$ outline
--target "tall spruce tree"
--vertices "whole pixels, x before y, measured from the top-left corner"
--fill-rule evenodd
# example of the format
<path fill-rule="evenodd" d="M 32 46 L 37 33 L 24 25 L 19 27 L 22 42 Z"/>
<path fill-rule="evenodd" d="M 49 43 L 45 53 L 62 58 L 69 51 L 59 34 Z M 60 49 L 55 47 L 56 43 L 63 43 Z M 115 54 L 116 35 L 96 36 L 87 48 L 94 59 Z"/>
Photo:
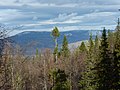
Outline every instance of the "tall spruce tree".
<path fill-rule="evenodd" d="M 117 28 L 116 26 L 116 31 L 120 31 L 120 21 L 118 17 Z"/>
<path fill-rule="evenodd" d="M 94 53 L 94 58 L 96 63 L 97 63 L 99 55 L 99 51 L 100 41 L 97 35 L 96 34 L 95 40 Z"/>
<path fill-rule="evenodd" d="M 110 54 L 108 48 L 108 44 L 106 30 L 104 27 L 101 39 L 100 52 L 97 66 L 96 70 L 97 68 L 97 75 L 98 73 L 97 77 L 98 75 L 97 81 L 98 79 L 97 83 L 98 85 L 96 90 L 112 90 L 112 77 L 113 79 L 112 74 L 113 74 L 112 71 L 113 71 L 112 68 L 112 61 L 110 57 Z"/>
<path fill-rule="evenodd" d="M 66 36 L 64 34 L 64 37 L 61 50 L 60 52 L 63 57 L 68 57 L 70 53 L 70 51 L 68 47 L 68 41 Z"/>
<path fill-rule="evenodd" d="M 109 45 L 108 46 L 110 51 L 113 52 L 114 48 L 115 39 L 114 34 L 114 33 L 109 30 L 108 31 L 108 43 Z"/>
<path fill-rule="evenodd" d="M 115 40 L 114 53 L 113 51 L 114 57 L 114 77 L 113 75 L 114 80 L 113 84 L 114 88 L 114 90 L 120 90 L 120 25 L 119 20 L 118 18 L 118 23 L 115 34 Z"/>
<path fill-rule="evenodd" d="M 95 44 L 94 49 L 95 53 L 99 51 L 99 40 L 97 35 L 96 34 L 95 40 Z"/>
<path fill-rule="evenodd" d="M 89 54 L 93 54 L 92 53 L 94 49 L 94 44 L 92 36 L 92 32 L 90 35 L 89 42 Z"/>
<path fill-rule="evenodd" d="M 54 54 L 53 52 L 55 61 L 57 64 L 58 52 L 58 46 L 57 39 L 60 35 L 60 33 L 57 27 L 55 27 L 52 31 L 52 33 L 51 34 L 55 42 Z"/>
<path fill-rule="evenodd" d="M 87 50 L 87 49 L 84 42 L 82 42 L 79 48 L 79 51 L 83 53 L 88 51 Z"/>
<path fill-rule="evenodd" d="M 87 60 L 85 60 L 85 69 L 83 73 L 82 74 L 81 81 L 80 79 L 80 84 L 81 90 L 96 90 L 95 77 L 95 73 L 94 66 L 95 68 L 94 54 L 94 43 L 92 39 L 92 35 L 91 33 L 89 41 L 89 45 L 87 57 Z"/>
<path fill-rule="evenodd" d="M 54 76 L 53 80 L 54 78 L 53 82 L 54 80 L 54 87 L 53 85 L 52 90 L 70 90 L 70 87 L 67 80 L 68 76 L 66 75 L 64 70 L 61 70 L 59 69 L 53 72 L 53 78 Z"/>

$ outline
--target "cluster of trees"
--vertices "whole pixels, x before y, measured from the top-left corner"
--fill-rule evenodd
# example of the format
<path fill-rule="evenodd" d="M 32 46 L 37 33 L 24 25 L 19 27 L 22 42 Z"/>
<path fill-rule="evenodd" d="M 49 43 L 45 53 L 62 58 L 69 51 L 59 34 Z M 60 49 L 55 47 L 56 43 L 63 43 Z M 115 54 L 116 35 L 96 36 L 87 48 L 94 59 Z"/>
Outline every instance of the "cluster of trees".
<path fill-rule="evenodd" d="M 55 47 L 53 51 L 49 49 L 46 49 L 40 52 L 39 52 L 38 48 L 36 51 L 36 55 L 32 57 L 24 55 L 23 50 L 18 46 L 14 46 L 14 47 L 9 43 L 4 41 L 4 45 L 2 47 L 2 53 L 0 53 L 0 90 L 120 90 L 120 24 L 118 19 L 118 23 L 115 32 L 110 32 L 109 30 L 103 29 L 102 35 L 101 37 L 97 36 L 96 37 L 94 41 L 91 33 L 88 41 L 82 42 L 81 43 L 75 50 L 69 50 L 67 36 L 63 36 L 63 42 L 61 48 L 58 47 L 57 38 L 59 38 L 60 34 L 60 33 L 57 27 L 56 27 L 52 30 L 51 35 L 52 36 L 54 41 L 55 41 Z M 5 39 L 0 39 L 3 40 Z"/>
<path fill-rule="evenodd" d="M 87 58 L 85 62 L 85 67 L 83 72 L 82 75 L 81 79 L 79 83 L 81 88 L 81 90 L 119 90 L 120 88 L 120 26 L 119 21 L 118 19 L 118 24 L 115 32 L 111 32 L 109 31 L 107 32 L 105 28 L 103 29 L 102 36 L 99 41 L 96 35 L 96 38 L 94 42 L 93 42 L 91 38 L 92 38 L 90 35 L 89 45 L 87 53 Z"/>

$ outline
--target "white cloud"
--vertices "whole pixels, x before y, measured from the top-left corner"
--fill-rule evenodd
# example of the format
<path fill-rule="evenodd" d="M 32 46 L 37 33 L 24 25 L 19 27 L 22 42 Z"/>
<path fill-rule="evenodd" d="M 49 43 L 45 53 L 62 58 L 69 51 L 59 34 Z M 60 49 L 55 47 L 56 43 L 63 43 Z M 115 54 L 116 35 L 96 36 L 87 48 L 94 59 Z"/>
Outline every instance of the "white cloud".
<path fill-rule="evenodd" d="M 0 22 L 5 22 L 6 20 L 6 22 L 21 16 L 23 15 L 15 9 L 5 9 L 7 10 L 2 9 L 0 13 Z"/>
<path fill-rule="evenodd" d="M 64 14 L 59 14 L 57 18 L 53 19 L 55 21 L 62 21 L 60 22 L 68 20 L 78 15 L 76 14 L 78 13 L 70 13 L 72 14 L 62 13 Z"/>
<path fill-rule="evenodd" d="M 88 26 L 83 25 L 81 26 L 69 26 L 63 27 L 59 27 L 59 29 L 63 31 L 76 30 L 102 30 L 104 26 L 105 27 L 107 28 L 105 29 L 115 29 L 116 25 L 98 25 L 94 26 L 90 25 L 91 26 L 87 25 Z"/>
<path fill-rule="evenodd" d="M 69 23 L 67 24 L 72 23 L 77 23 L 81 21 L 76 20 L 72 20 L 72 18 L 74 18 L 77 14 L 78 13 L 73 13 L 69 14 L 63 13 L 65 14 L 59 14 L 58 17 L 54 18 L 55 19 L 46 20 L 41 22 L 41 21 L 36 22 L 38 23 L 30 24 L 26 24 L 23 26 L 31 26 L 44 25 L 58 24 L 64 24 Z M 33 20 L 37 20 L 39 18 L 35 16 L 34 15 Z"/>
<path fill-rule="evenodd" d="M 0 0 L 0 23 L 4 23 L 8 25 L 8 26 L 17 25 L 22 25 L 25 27 L 23 31 L 26 30 L 49 30 L 55 26 L 57 26 L 61 28 L 61 30 L 68 30 L 87 29 L 96 29 L 101 27 L 105 25 L 105 26 L 109 28 L 114 29 L 113 26 L 115 26 L 117 18 L 120 17 L 120 12 L 118 12 L 118 10 L 120 7 L 120 0 L 97 0 Z"/>
<path fill-rule="evenodd" d="M 119 15 L 118 13 L 114 12 L 93 12 L 93 13 L 82 15 L 81 16 L 76 13 L 66 14 L 67 13 L 61 14 L 59 14 L 56 18 L 48 20 L 42 21 L 40 22 L 39 20 L 37 23 L 27 24 L 23 24 L 24 27 L 34 27 L 34 29 L 39 28 L 37 27 L 42 27 L 42 26 L 46 27 L 46 30 L 50 30 L 51 29 L 55 26 L 57 25 L 57 26 L 61 28 L 61 30 L 86 30 L 97 29 L 101 29 L 101 27 L 106 27 L 110 29 L 114 29 L 116 23 L 115 22 L 116 18 L 113 16 L 118 15 Z M 50 26 L 50 29 L 49 29 L 45 26 Z M 42 29 L 44 28 L 40 29 L 40 30 L 44 30 Z M 35 18 L 37 18 L 36 16 Z"/>

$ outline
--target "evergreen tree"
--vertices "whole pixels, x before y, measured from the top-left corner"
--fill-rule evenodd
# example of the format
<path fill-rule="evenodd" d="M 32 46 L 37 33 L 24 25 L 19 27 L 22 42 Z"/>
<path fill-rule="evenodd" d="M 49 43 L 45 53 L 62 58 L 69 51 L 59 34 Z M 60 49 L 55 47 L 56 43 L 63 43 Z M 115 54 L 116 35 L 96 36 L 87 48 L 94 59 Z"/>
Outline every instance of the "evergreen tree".
<path fill-rule="evenodd" d="M 115 41 L 115 37 L 114 33 L 109 30 L 108 31 L 108 44 L 109 50 L 113 53 Z"/>
<path fill-rule="evenodd" d="M 116 31 L 120 31 L 120 21 L 118 17 L 118 21 L 117 24 L 118 22 L 116 29 Z"/>
<path fill-rule="evenodd" d="M 85 70 L 82 74 L 81 81 L 80 79 L 80 84 L 81 90 L 96 90 L 95 77 L 95 72 L 94 68 L 95 64 L 94 57 L 94 43 L 92 39 L 92 34 L 90 35 L 89 44 L 89 49 L 88 47 L 89 50 L 87 56 L 87 60 L 85 62 Z"/>
<path fill-rule="evenodd" d="M 99 51 L 100 42 L 97 35 L 96 34 L 95 40 L 94 53 L 94 59 L 96 63 L 97 63 L 97 62 L 99 58 L 99 53 L 100 49 Z"/>
<path fill-rule="evenodd" d="M 112 61 L 110 57 L 110 54 L 108 48 L 108 44 L 106 30 L 104 27 L 101 40 L 100 52 L 99 57 L 99 61 L 97 65 L 97 69 L 96 67 L 97 71 L 98 76 L 97 74 L 98 77 L 97 79 L 98 81 L 97 82 L 98 86 L 96 90 L 112 90 L 112 77 L 113 79 L 112 74 L 113 74 L 112 69 Z"/>
<path fill-rule="evenodd" d="M 53 85 L 52 90 L 69 90 L 70 88 L 69 83 L 68 85 L 67 77 L 69 76 L 66 75 L 64 70 L 62 70 L 58 69 L 58 70 L 53 72 L 53 78 L 54 76 L 53 80 L 54 78 L 53 82 L 54 80 L 54 87 Z"/>
<path fill-rule="evenodd" d="M 36 58 L 40 57 L 39 56 L 39 51 L 37 47 L 36 52 Z"/>
<path fill-rule="evenodd" d="M 55 47 L 57 47 L 58 43 L 57 44 L 57 39 L 60 35 L 60 33 L 57 27 L 55 27 L 52 31 L 51 35 L 52 35 L 55 42 Z"/>
<path fill-rule="evenodd" d="M 95 40 L 95 44 L 94 49 L 95 53 L 99 51 L 99 40 L 97 35 L 96 34 Z"/>
<path fill-rule="evenodd" d="M 94 43 L 92 37 L 92 33 L 90 34 L 89 43 L 89 51 L 91 55 L 94 49 Z"/>
<path fill-rule="evenodd" d="M 58 53 L 59 55 L 58 50 L 58 44 L 54 49 L 53 56 L 54 54 L 54 60 L 57 64 Z"/>
<path fill-rule="evenodd" d="M 84 42 L 82 42 L 79 48 L 80 52 L 87 52 L 87 49 Z"/>
<path fill-rule="evenodd" d="M 113 75 L 114 80 L 113 84 L 114 88 L 114 90 L 119 90 L 120 88 L 120 29 L 119 31 L 120 28 L 119 29 L 118 26 L 119 28 L 120 26 L 119 22 L 118 22 L 117 29 L 115 33 L 115 40 L 114 53 L 113 51 L 114 57 L 114 77 Z"/>
<path fill-rule="evenodd" d="M 56 64 L 57 63 L 58 53 L 58 46 L 57 39 L 60 35 L 60 33 L 57 27 L 55 27 L 52 31 L 52 33 L 51 34 L 55 42 L 54 54 L 53 52 L 55 60 Z"/>
<path fill-rule="evenodd" d="M 70 53 L 68 46 L 68 43 L 67 38 L 64 34 L 63 44 L 62 42 L 62 48 L 60 52 L 62 56 L 63 54 L 63 57 L 68 57 Z"/>

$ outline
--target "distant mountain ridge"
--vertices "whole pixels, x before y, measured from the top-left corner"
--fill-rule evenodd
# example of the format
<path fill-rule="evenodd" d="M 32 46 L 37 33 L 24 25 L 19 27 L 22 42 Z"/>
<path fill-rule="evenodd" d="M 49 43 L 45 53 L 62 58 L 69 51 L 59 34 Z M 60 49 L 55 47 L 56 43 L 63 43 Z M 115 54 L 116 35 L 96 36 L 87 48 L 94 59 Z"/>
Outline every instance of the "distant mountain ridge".
<path fill-rule="evenodd" d="M 40 49 L 49 48 L 53 49 L 54 47 L 54 41 L 51 35 L 51 32 L 41 31 L 43 32 L 28 31 L 24 32 L 18 34 L 14 36 L 9 37 L 13 40 L 11 41 L 13 41 L 17 44 L 23 47 L 30 43 L 36 43 L 36 45 L 32 46 L 33 48 L 33 50 L 31 48 L 31 51 L 36 50 L 37 48 Z M 60 37 L 58 38 L 58 42 L 59 46 L 61 46 L 64 35 L 66 35 L 69 43 L 72 43 L 84 40 L 88 40 L 89 38 L 90 33 L 94 34 L 93 35 L 93 38 L 95 38 L 96 34 L 99 34 L 100 35 L 102 31 L 100 30 L 73 30 L 75 31 L 70 31 L 60 32 Z"/>

